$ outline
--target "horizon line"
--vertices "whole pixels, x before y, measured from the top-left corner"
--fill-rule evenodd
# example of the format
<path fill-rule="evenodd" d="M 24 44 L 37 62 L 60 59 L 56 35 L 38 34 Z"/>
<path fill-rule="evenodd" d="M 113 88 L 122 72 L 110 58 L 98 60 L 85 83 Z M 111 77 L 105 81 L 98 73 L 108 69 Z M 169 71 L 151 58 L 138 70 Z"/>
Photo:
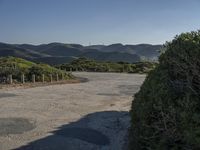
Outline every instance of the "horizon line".
<path fill-rule="evenodd" d="M 69 42 L 71 43 L 60 42 L 56 42 L 58 41 L 54 42 L 40 43 L 35 43 L 29 42 L 31 43 L 27 42 L 29 43 L 18 43 L 8 42 L 4 42 L 0 41 L 0 43 L 6 44 L 17 45 L 24 45 L 24 44 L 36 46 L 45 45 L 56 43 L 54 44 L 58 43 L 56 44 L 70 44 L 68 45 L 72 44 L 70 45 L 75 44 L 80 45 L 85 47 L 88 46 L 94 46 L 98 45 L 107 46 L 118 44 L 120 44 L 124 46 L 129 45 L 164 45 L 164 42 L 163 44 L 159 44 L 145 43 L 147 42 L 141 43 L 136 43 L 132 44 L 128 43 L 119 43 L 119 42 L 108 44 L 101 43 L 97 44 L 88 43 L 88 45 L 84 44 L 77 43 L 71 42 L 73 43 Z"/>

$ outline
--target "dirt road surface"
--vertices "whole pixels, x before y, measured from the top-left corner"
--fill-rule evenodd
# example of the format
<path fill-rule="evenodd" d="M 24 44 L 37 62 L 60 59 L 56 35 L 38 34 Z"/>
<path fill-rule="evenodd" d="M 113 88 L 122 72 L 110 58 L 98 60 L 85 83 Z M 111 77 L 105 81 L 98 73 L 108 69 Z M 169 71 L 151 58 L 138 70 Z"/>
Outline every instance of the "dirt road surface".
<path fill-rule="evenodd" d="M 138 91 L 145 78 L 145 75 L 134 74 L 106 73 L 84 73 L 74 73 L 76 76 L 88 78 L 88 82 L 73 84 L 54 85 L 24 89 L 14 89 L 0 90 L 0 150 L 123 150 L 126 145 L 124 142 L 126 137 L 130 119 L 128 112 L 130 109 L 133 94 Z"/>

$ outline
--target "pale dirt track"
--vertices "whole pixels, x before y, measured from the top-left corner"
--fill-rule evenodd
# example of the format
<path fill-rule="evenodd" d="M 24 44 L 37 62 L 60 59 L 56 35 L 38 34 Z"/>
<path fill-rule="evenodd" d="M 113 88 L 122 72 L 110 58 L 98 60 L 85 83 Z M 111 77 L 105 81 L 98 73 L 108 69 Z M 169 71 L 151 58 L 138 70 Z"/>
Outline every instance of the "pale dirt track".
<path fill-rule="evenodd" d="M 89 82 L 73 84 L 54 85 L 24 89 L 0 90 L 0 150 L 83 150 L 122 150 L 124 145 L 124 138 L 127 133 L 127 130 L 129 126 L 129 112 L 133 94 L 137 92 L 146 75 L 130 74 L 104 73 L 75 73 L 76 76 L 84 77 L 89 79 Z"/>

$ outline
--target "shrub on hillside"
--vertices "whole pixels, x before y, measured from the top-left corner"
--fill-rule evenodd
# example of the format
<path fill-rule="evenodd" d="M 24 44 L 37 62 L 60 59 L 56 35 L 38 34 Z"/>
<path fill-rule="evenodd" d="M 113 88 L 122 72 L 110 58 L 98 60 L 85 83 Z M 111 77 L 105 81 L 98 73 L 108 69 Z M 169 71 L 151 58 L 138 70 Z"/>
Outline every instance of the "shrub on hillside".
<path fill-rule="evenodd" d="M 20 82 L 21 80 L 21 75 L 24 74 L 25 76 L 25 81 L 32 81 L 32 75 L 35 75 L 36 79 L 36 81 L 42 81 L 42 76 L 44 73 L 45 77 L 45 81 L 50 81 L 50 75 L 52 75 L 54 81 L 56 78 L 57 73 L 59 77 L 59 78 L 70 79 L 75 78 L 71 74 L 61 70 L 53 67 L 46 64 L 37 64 L 20 58 L 10 57 L 0 57 L 0 83 L 4 83 L 9 75 L 12 75 L 14 82 Z"/>
<path fill-rule="evenodd" d="M 176 37 L 172 42 L 168 42 L 165 46 L 165 52 L 160 56 L 159 63 L 155 70 L 151 71 L 142 86 L 140 90 L 136 95 L 132 103 L 131 118 L 131 123 L 129 145 L 130 150 L 200 150 L 200 31 L 196 31 L 198 32 L 184 33 Z"/>
<path fill-rule="evenodd" d="M 74 71 L 83 71 L 100 72 L 120 72 L 137 73 L 147 73 L 154 68 L 158 64 L 154 62 L 141 62 L 132 64 L 124 62 L 97 62 L 97 61 L 85 58 L 79 58 L 77 59 L 76 59 L 69 64 L 63 64 L 56 66 L 58 68 L 69 71 L 71 70 Z"/>

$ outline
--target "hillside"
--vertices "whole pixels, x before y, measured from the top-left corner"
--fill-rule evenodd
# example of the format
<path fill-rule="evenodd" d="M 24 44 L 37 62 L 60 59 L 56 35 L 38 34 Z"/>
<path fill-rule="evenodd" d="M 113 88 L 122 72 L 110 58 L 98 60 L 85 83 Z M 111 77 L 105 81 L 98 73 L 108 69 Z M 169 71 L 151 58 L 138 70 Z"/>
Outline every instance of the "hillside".
<path fill-rule="evenodd" d="M 130 45 L 123 45 L 119 43 L 118 44 L 114 44 L 106 46 L 99 45 L 87 47 L 89 50 L 89 48 L 93 48 L 93 49 L 95 48 L 102 52 L 117 52 L 122 53 L 135 54 L 141 57 L 145 57 L 150 60 L 157 59 L 159 55 L 159 50 L 163 47 L 160 45 L 154 45 L 146 44 Z"/>
<path fill-rule="evenodd" d="M 57 73 L 60 77 L 63 76 L 64 76 L 65 79 L 69 79 L 73 77 L 72 75 L 68 74 L 66 74 L 66 72 L 50 66 L 46 64 L 37 64 L 30 61 L 25 60 L 20 58 L 10 57 L 0 57 L 0 69 L 1 67 L 0 74 L 0 82 L 5 82 L 5 78 L 6 78 L 11 74 L 13 75 L 13 79 L 17 82 L 21 80 L 21 75 L 24 74 L 26 78 L 25 79 L 26 81 L 30 81 L 33 74 L 37 75 L 36 76 L 36 80 L 41 82 L 42 74 L 46 75 L 45 76 L 46 81 L 49 80 L 50 74 L 52 74 L 54 78 Z"/>
<path fill-rule="evenodd" d="M 0 56 L 2 57 L 9 56 L 13 56 L 23 58 L 28 58 L 32 59 L 30 58 L 44 57 L 48 56 L 48 55 L 35 51 L 30 49 L 26 49 L 13 45 L 2 43 L 0 43 Z"/>
<path fill-rule="evenodd" d="M 65 63 L 69 63 L 73 61 L 73 60 L 77 58 L 78 57 L 68 56 L 57 56 L 53 57 L 55 56 L 52 56 L 48 57 L 40 57 L 32 59 L 32 61 L 36 62 L 40 62 L 52 65 L 56 65 Z"/>
<path fill-rule="evenodd" d="M 111 52 L 103 53 L 99 51 L 89 51 L 91 52 L 86 52 L 81 55 L 80 56 L 80 57 L 84 57 L 92 59 L 99 61 L 105 61 L 118 62 L 120 61 L 132 63 L 134 62 L 138 62 L 140 61 L 140 57 L 138 55 L 134 54 L 123 53 L 115 52 Z"/>
<path fill-rule="evenodd" d="M 150 60 L 157 60 L 159 55 L 159 52 L 162 47 L 161 45 L 156 45 L 144 44 L 141 44 L 137 45 L 126 45 L 127 48 L 129 48 L 130 53 L 139 55 L 140 56 L 146 58 Z"/>
<path fill-rule="evenodd" d="M 11 56 L 23 58 L 33 61 L 38 62 L 42 62 L 50 64 L 57 64 L 66 63 L 72 61 L 74 58 L 79 57 L 86 57 L 100 61 L 107 61 L 116 62 L 121 61 L 133 63 L 134 62 L 138 62 L 142 60 L 157 60 L 158 56 L 159 56 L 159 52 L 158 52 L 161 47 L 161 45 L 152 45 L 146 44 L 134 45 L 130 45 L 114 44 L 106 46 L 104 45 L 98 45 L 84 46 L 77 44 L 52 43 L 48 44 L 37 45 L 23 44 L 10 44 L 0 43 L 0 56 Z"/>

